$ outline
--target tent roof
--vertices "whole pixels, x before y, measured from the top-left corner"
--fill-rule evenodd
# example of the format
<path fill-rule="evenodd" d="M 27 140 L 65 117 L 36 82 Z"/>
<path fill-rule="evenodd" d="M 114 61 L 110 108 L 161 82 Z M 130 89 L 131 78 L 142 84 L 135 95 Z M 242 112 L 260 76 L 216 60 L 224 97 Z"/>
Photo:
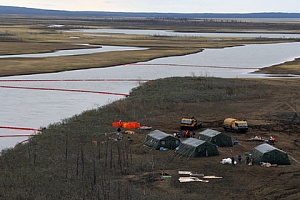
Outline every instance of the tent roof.
<path fill-rule="evenodd" d="M 188 145 L 195 147 L 199 146 L 205 143 L 206 141 L 201 140 L 194 138 L 188 138 L 186 139 L 180 143 Z"/>
<path fill-rule="evenodd" d="M 170 134 L 168 134 L 159 130 L 155 130 L 151 132 L 148 134 L 148 135 L 157 139 L 160 140 L 166 137 L 170 136 Z"/>
<path fill-rule="evenodd" d="M 291 164 L 287 153 L 271 145 L 267 144 L 262 144 L 258 146 L 257 146 L 254 148 L 253 153 L 254 161 L 258 163 L 263 162 L 268 162 L 272 164 L 280 164 L 284 165 Z"/>
<path fill-rule="evenodd" d="M 256 145 L 255 149 L 263 153 L 265 153 L 275 150 L 277 150 L 285 153 L 285 152 L 279 149 L 278 149 L 271 145 L 267 144 L 262 144 L 257 146 Z"/>
<path fill-rule="evenodd" d="M 207 129 L 199 133 L 200 134 L 205 135 L 211 137 L 217 136 L 218 135 L 223 133 L 215 130 L 209 129 Z"/>
<path fill-rule="evenodd" d="M 195 138 L 188 138 L 181 142 L 181 143 L 179 146 L 178 153 L 181 154 L 189 156 L 198 157 L 210 156 L 219 155 L 219 152 L 216 145 L 206 141 L 197 139 Z"/>

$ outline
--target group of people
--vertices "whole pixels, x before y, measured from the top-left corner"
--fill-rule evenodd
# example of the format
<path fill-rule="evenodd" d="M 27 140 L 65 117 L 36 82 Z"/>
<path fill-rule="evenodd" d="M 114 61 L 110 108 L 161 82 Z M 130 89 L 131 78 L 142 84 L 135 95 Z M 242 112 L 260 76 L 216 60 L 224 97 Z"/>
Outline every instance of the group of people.
<path fill-rule="evenodd" d="M 123 140 L 123 136 L 120 135 L 124 133 L 121 128 L 121 126 L 117 128 L 117 138 L 114 140 L 119 141 Z M 131 142 L 132 141 L 134 140 L 132 138 L 128 136 L 127 139 L 127 140 Z M 118 121 L 121 122 L 121 121 L 122 120 Z"/>
<path fill-rule="evenodd" d="M 190 138 L 190 137 L 194 138 L 195 136 L 195 132 L 193 131 L 191 132 L 190 130 L 186 130 L 185 132 L 180 134 L 178 133 L 173 133 L 174 137 L 179 138 Z"/>
<path fill-rule="evenodd" d="M 238 155 L 237 158 L 238 162 L 236 161 L 234 157 L 229 158 L 231 159 L 231 163 L 234 167 L 237 163 L 242 164 L 242 155 Z M 252 156 L 251 154 L 247 154 L 246 159 L 245 161 L 247 165 L 252 166 L 254 161 Z"/>
<path fill-rule="evenodd" d="M 274 145 L 275 143 L 275 137 L 271 136 L 270 137 L 268 141 L 268 143 Z"/>
<path fill-rule="evenodd" d="M 186 129 L 184 137 L 186 138 L 190 138 L 190 137 L 194 138 L 195 136 L 195 132 L 194 131 L 190 132 L 191 131 L 187 130 Z"/>

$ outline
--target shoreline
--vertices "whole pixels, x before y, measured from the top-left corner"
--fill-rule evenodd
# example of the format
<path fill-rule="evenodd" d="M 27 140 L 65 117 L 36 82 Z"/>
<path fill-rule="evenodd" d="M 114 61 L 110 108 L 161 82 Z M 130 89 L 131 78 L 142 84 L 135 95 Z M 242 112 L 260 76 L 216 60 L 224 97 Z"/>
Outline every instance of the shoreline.
<path fill-rule="evenodd" d="M 292 61 L 287 61 L 283 63 L 277 65 L 273 65 L 268 67 L 261 68 L 259 71 L 259 73 L 277 74 L 283 74 L 300 75 L 300 57 L 298 58 L 296 58 Z"/>
<path fill-rule="evenodd" d="M 201 52 L 205 49 L 210 49 L 208 48 L 204 48 L 200 49 L 192 49 L 188 50 L 187 48 L 185 52 L 179 52 L 175 53 L 173 52 L 169 52 L 169 55 L 152 55 L 152 57 L 148 56 L 141 59 L 135 59 L 131 61 L 127 62 L 105 63 L 98 63 L 98 66 L 86 66 L 70 68 L 63 68 L 48 70 L 29 71 L 25 72 L 12 72 L 6 73 L 2 71 L 0 73 L 0 77 L 20 76 L 25 75 L 43 74 L 79 70 L 89 69 L 102 68 L 112 67 L 127 64 L 133 64 L 139 62 L 147 62 L 155 59 L 171 57 L 178 56 L 182 56 Z M 268 74 L 280 77 L 289 77 L 294 75 L 296 76 L 300 75 L 300 68 L 297 66 L 300 66 L 300 57 L 291 61 L 287 61 L 280 64 L 264 67 L 252 73 L 255 74 Z M 118 52 L 113 51 L 111 52 L 106 52 L 89 54 L 79 55 L 81 57 L 88 56 L 92 56 L 94 57 L 100 54 L 109 54 L 126 53 L 126 51 Z M 37 58 L 4 58 L 4 59 L 8 60 L 12 60 L 20 61 L 24 62 L 25 60 L 29 61 Z M 238 44 L 236 45 L 231 45 L 219 47 L 220 48 L 227 48 L 248 45 L 246 44 Z M 137 52 L 150 51 L 154 51 L 158 49 L 153 49 L 141 50 L 130 50 Z M 45 58 L 38 58 L 40 60 L 52 60 L 58 57 L 47 57 Z M 61 57 L 66 57 L 62 59 L 69 59 L 74 56 L 58 56 Z"/>

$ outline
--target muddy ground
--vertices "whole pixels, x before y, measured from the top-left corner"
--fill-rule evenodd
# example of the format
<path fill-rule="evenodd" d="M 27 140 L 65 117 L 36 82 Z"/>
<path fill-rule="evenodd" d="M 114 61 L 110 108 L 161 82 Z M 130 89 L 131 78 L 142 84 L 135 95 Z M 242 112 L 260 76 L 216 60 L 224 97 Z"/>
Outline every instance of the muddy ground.
<path fill-rule="evenodd" d="M 159 151 L 151 150 L 145 146 L 141 147 L 145 135 L 149 131 L 137 131 L 138 134 L 132 135 L 136 145 L 142 149 L 139 154 L 143 154 L 145 161 L 149 158 L 148 162 L 153 164 L 153 172 L 136 174 L 126 178 L 138 186 L 141 183 L 152 190 L 165 191 L 177 199 L 292 199 L 299 199 L 300 195 L 300 140 L 299 133 L 300 127 L 299 104 L 299 81 L 286 81 L 282 79 L 277 81 L 269 80 L 257 80 L 268 84 L 272 87 L 276 87 L 276 94 L 271 97 L 261 98 L 252 98 L 235 101 L 203 102 L 201 109 L 195 108 L 199 114 L 197 117 L 203 119 L 203 127 L 199 131 L 209 128 L 222 131 L 222 119 L 229 117 L 238 116 L 243 119 L 247 119 L 249 126 L 249 130 L 247 134 L 228 133 L 233 139 L 237 138 L 240 143 L 236 146 L 219 148 L 220 155 L 211 157 L 191 158 L 179 155 L 173 151 Z M 263 143 L 261 142 L 247 142 L 246 140 L 257 135 L 259 135 L 266 139 L 273 135 L 277 139 L 274 146 L 288 153 L 292 164 L 290 165 L 280 165 L 268 168 L 261 167 L 257 162 L 252 166 L 246 165 L 245 160 L 245 152 L 251 152 L 255 146 Z M 179 179 L 178 170 L 185 170 L 200 174 L 220 176 L 223 179 L 209 179 L 209 183 L 197 182 L 183 183 L 179 183 Z M 152 128 L 157 129 L 170 133 L 178 131 L 178 126 L 166 121 Z M 237 164 L 236 166 L 219 164 L 223 158 L 234 157 L 237 159 L 238 154 L 243 155 L 242 164 Z M 172 177 L 170 178 L 161 178 L 163 173 Z M 266 92 L 275 91 L 271 90 Z"/>
<path fill-rule="evenodd" d="M 84 112 L 69 119 L 65 119 L 60 123 L 50 125 L 38 136 L 33 138 L 26 143 L 18 145 L 14 148 L 3 152 L 0 158 L 0 198 L 7 199 L 139 199 L 250 199 L 299 199 L 300 193 L 300 145 L 299 132 L 300 128 L 299 105 L 300 88 L 299 79 L 226 79 L 207 77 L 174 77 L 141 83 L 140 87 L 134 89 L 127 98 L 97 109 Z M 238 139 L 239 145 L 232 147 L 220 147 L 218 156 L 195 158 L 180 155 L 173 150 L 160 151 L 151 149 L 143 145 L 146 135 L 150 131 L 136 130 L 134 135 L 123 135 L 123 140 L 115 142 L 116 134 L 116 128 L 112 126 L 112 122 L 120 120 L 125 121 L 138 121 L 143 125 L 152 126 L 152 130 L 156 129 L 169 133 L 180 132 L 180 119 L 184 116 L 193 116 L 203 121 L 203 126 L 199 131 L 209 128 L 222 131 L 222 122 L 225 118 L 230 117 L 248 120 L 249 130 L 246 134 L 228 133 L 233 139 Z M 253 148 L 262 143 L 245 141 L 257 135 L 267 138 L 273 135 L 276 139 L 275 147 L 281 149 L 289 154 L 292 165 L 285 165 L 267 168 L 262 167 L 257 163 L 251 166 L 245 164 L 245 152 L 251 152 Z M 178 170 L 185 170 L 204 175 L 223 177 L 219 179 L 209 179 L 209 183 L 199 182 L 179 183 Z M 236 157 L 243 154 L 243 163 L 235 165 L 224 165 L 219 162 L 224 158 Z M 132 141 L 128 141 L 126 137 L 131 137 Z M 167 174 L 167 178 L 162 177 Z"/>

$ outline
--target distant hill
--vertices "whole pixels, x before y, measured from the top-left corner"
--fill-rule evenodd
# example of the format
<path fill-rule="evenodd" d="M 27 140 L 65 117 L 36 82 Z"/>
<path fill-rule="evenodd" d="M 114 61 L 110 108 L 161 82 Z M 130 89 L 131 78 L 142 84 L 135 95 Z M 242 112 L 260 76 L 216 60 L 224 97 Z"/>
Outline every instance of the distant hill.
<path fill-rule="evenodd" d="M 158 13 L 152 12 L 154 13 L 142 12 L 115 12 L 93 11 L 74 11 L 52 10 L 38 9 L 21 7 L 7 6 L 0 6 L 0 14 L 8 15 L 12 14 L 17 15 L 40 16 L 57 16 L 80 17 L 136 17 L 159 18 L 300 18 L 300 13 L 240 13 L 236 13 L 232 14 L 226 13 Z"/>

